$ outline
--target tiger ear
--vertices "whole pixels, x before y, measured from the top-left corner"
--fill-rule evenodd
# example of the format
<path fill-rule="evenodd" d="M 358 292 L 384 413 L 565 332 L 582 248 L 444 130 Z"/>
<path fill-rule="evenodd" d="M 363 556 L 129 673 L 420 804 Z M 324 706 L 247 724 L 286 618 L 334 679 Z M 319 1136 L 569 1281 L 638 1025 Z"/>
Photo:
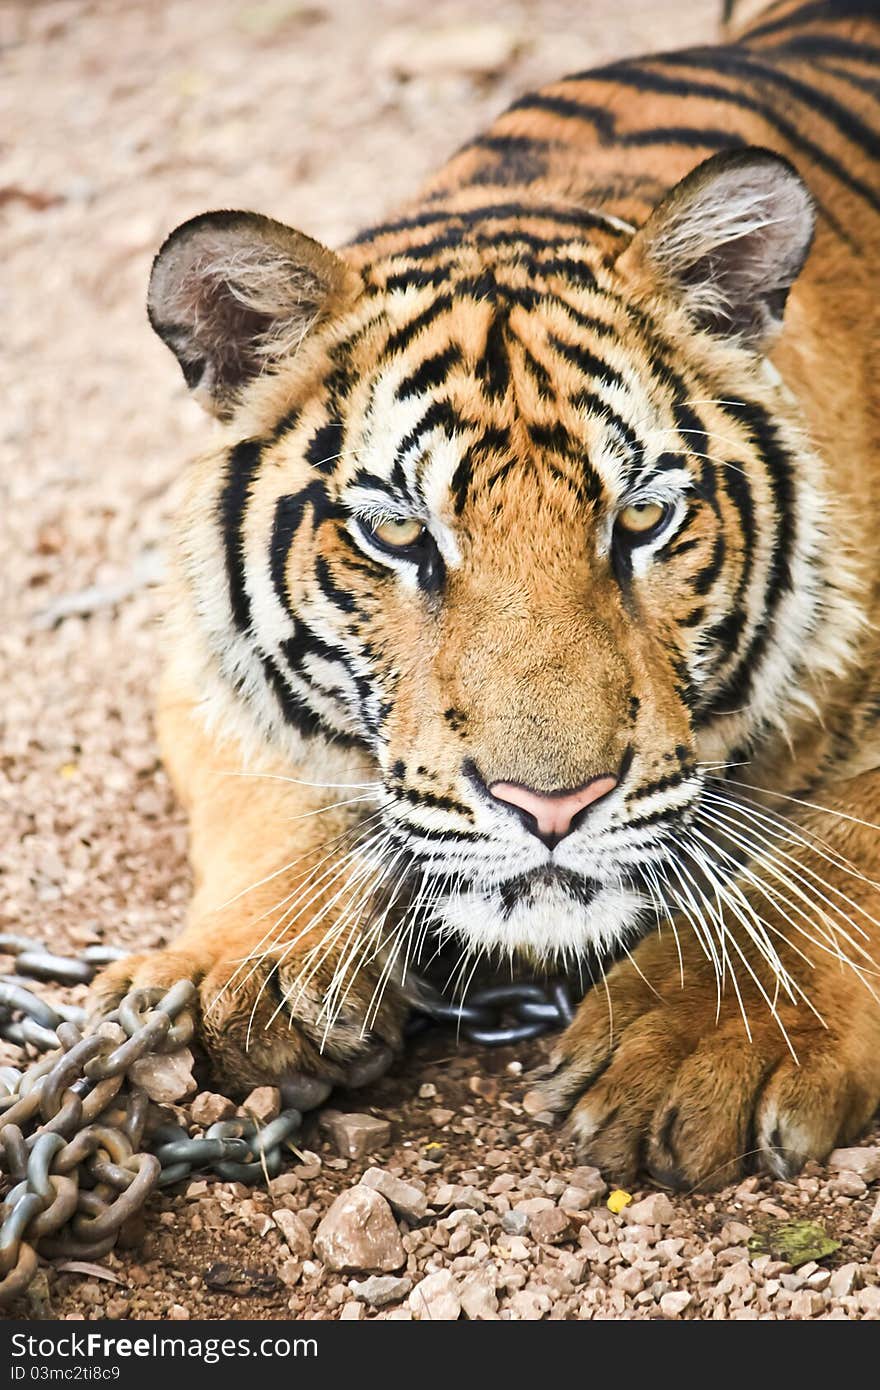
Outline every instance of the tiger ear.
<path fill-rule="evenodd" d="M 168 237 L 153 263 L 148 294 L 148 314 L 152 327 L 177 358 L 188 386 L 205 409 L 227 419 L 242 388 L 255 376 L 294 351 L 313 326 L 354 291 L 356 277 L 338 256 L 307 236 L 269 218 L 246 212 L 223 211 L 204 214 L 182 224 Z"/>
<path fill-rule="evenodd" d="M 697 326 L 762 351 L 781 324 L 788 292 L 804 264 L 813 236 L 816 214 L 810 193 L 790 162 L 766 149 L 754 148 L 714 155 L 698 166 L 666 195 L 617 261 L 617 268 L 640 298 L 664 293 L 681 303 Z"/>

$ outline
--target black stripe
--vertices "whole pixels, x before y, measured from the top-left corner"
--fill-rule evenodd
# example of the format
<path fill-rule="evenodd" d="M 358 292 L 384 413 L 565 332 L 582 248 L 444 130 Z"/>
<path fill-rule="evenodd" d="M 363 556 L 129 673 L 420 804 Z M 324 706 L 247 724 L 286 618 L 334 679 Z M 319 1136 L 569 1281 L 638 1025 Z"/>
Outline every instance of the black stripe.
<path fill-rule="evenodd" d="M 488 328 L 484 349 L 476 370 L 483 383 L 486 394 L 491 401 L 500 401 L 507 392 L 510 380 L 510 365 L 506 341 L 506 315 L 496 312 Z"/>
<path fill-rule="evenodd" d="M 814 0 L 814 3 L 807 4 L 779 19 L 765 22 L 747 30 L 743 37 L 749 41 L 782 31 L 793 25 L 806 25 L 818 21 L 838 22 L 842 20 L 860 18 L 877 19 L 877 0 Z"/>
<path fill-rule="evenodd" d="M 452 307 L 452 297 L 448 293 L 438 297 L 414 318 L 391 334 L 387 340 L 382 351 L 382 360 L 386 361 L 402 351 L 425 329 L 431 326 L 435 319 Z"/>
<path fill-rule="evenodd" d="M 231 611 L 234 624 L 241 634 L 249 631 L 251 616 L 251 606 L 245 581 L 243 526 L 250 489 L 261 463 L 263 443 L 255 438 L 242 441 L 231 450 L 227 463 L 226 482 L 220 497 L 219 516 L 224 538 L 225 562 Z"/>
<path fill-rule="evenodd" d="M 779 67 L 733 49 L 719 49 L 676 54 L 664 61 L 696 67 L 702 71 L 719 72 L 771 84 L 799 102 L 812 115 L 817 113 L 837 130 L 842 137 L 860 147 L 872 158 L 877 158 L 880 153 L 880 140 L 876 131 L 843 105 L 820 88 L 790 74 Z"/>
<path fill-rule="evenodd" d="M 463 211 L 438 208 L 369 228 L 357 236 L 351 244 L 355 245 L 371 241 L 381 236 L 438 225 L 464 228 L 477 226 L 485 222 L 512 221 L 523 219 L 569 225 L 578 230 L 608 229 L 605 218 L 589 209 L 572 206 L 537 205 L 529 203 L 512 202 L 501 204 L 491 204 Z M 514 235 L 518 235 L 518 229 L 514 229 Z"/>
<path fill-rule="evenodd" d="M 296 493 L 281 496 L 276 503 L 270 547 L 270 570 L 274 589 L 282 605 L 289 611 L 289 599 L 286 580 L 286 566 L 291 546 L 304 519 L 306 507 L 312 507 L 316 524 L 328 513 L 327 498 L 324 484 L 317 479 Z"/>
<path fill-rule="evenodd" d="M 547 340 L 558 353 L 575 366 L 586 377 L 618 387 L 624 387 L 624 380 L 619 372 L 581 343 L 570 343 L 551 333 Z"/>
<path fill-rule="evenodd" d="M 775 48 L 764 47 L 760 50 L 761 54 L 778 52 L 784 55 L 804 56 L 815 58 L 839 58 L 863 65 L 880 64 L 880 47 L 867 44 L 860 40 L 851 39 L 835 34 L 815 33 L 791 37 Z"/>
<path fill-rule="evenodd" d="M 878 197 L 872 188 L 850 173 L 837 159 L 807 136 L 772 105 L 754 96 L 713 83 L 698 83 L 691 80 L 673 78 L 657 70 L 620 64 L 612 70 L 617 80 L 623 80 L 636 90 L 721 101 L 760 116 L 803 156 L 821 167 L 868 202 L 873 207 L 878 207 Z M 702 61 L 700 54 L 678 53 L 663 56 L 662 61 L 669 65 L 695 65 L 705 68 L 712 65 Z M 822 211 L 828 220 L 837 228 L 834 217 L 823 206 Z M 774 74 L 768 69 L 764 75 L 770 77 Z"/>
<path fill-rule="evenodd" d="M 699 712 L 698 722 L 703 725 L 716 715 L 731 712 L 747 701 L 756 672 L 770 640 L 775 616 L 782 598 L 791 588 L 791 559 L 794 539 L 795 497 L 792 459 L 780 442 L 776 428 L 762 407 L 754 403 L 728 401 L 725 408 L 748 432 L 766 468 L 773 498 L 776 524 L 773 552 L 765 584 L 763 601 L 761 605 L 762 618 L 754 633 L 747 649 L 722 687 Z"/>
<path fill-rule="evenodd" d="M 403 401 L 441 385 L 445 380 L 451 368 L 461 360 L 461 351 L 457 344 L 452 343 L 439 352 L 424 358 L 412 372 L 399 383 L 395 394 L 397 399 Z"/>
<path fill-rule="evenodd" d="M 569 404 L 579 410 L 584 410 L 603 419 L 616 431 L 631 450 L 638 451 L 642 449 L 642 442 L 632 427 L 608 404 L 594 393 L 583 389 L 569 398 Z"/>
<path fill-rule="evenodd" d="M 324 556 L 318 554 L 314 560 L 315 578 L 325 597 L 338 608 L 349 614 L 355 611 L 357 605 L 351 591 L 340 586 L 331 572 L 329 565 Z"/>
<path fill-rule="evenodd" d="M 726 551 L 726 545 L 723 531 L 719 531 L 716 536 L 711 557 L 707 563 L 697 573 L 691 581 L 691 586 L 696 594 L 704 598 L 716 581 L 721 571 L 724 562 Z"/>
<path fill-rule="evenodd" d="M 523 98 L 509 109 L 524 112 L 537 111 L 594 125 L 602 145 L 617 144 L 626 148 L 652 147 L 656 145 L 673 144 L 715 150 L 738 148 L 746 144 L 745 139 L 734 131 L 703 126 L 653 126 L 634 131 L 618 132 L 615 113 L 605 107 L 589 104 L 578 99 L 542 93 L 536 93 Z M 576 75 L 566 81 L 600 80 L 604 70 Z M 607 69 L 610 76 L 614 69 Z"/>
<path fill-rule="evenodd" d="M 716 668 L 731 657 L 737 648 L 747 621 L 748 613 L 744 601 L 751 578 L 753 565 L 755 536 L 754 507 L 748 480 L 741 467 L 731 463 L 724 466 L 725 491 L 738 513 L 742 551 L 742 567 L 740 577 L 728 613 L 705 634 L 707 642 L 720 649 L 721 660 L 714 663 Z"/>
<path fill-rule="evenodd" d="M 343 427 L 335 421 L 330 421 L 317 429 L 310 439 L 304 451 L 306 461 L 314 468 L 321 472 L 327 473 L 334 470 L 343 451 Z"/>

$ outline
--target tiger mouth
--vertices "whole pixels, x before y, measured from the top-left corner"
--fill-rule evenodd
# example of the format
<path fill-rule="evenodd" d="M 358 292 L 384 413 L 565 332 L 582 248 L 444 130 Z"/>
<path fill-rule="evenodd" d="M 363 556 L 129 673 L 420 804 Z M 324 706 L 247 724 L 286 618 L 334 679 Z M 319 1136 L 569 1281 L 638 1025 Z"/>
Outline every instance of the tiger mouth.
<path fill-rule="evenodd" d="M 497 887 L 504 916 L 508 916 L 518 907 L 525 906 L 549 895 L 567 897 L 584 907 L 589 907 L 604 886 L 600 881 L 568 870 L 547 865 L 525 872 L 505 881 Z"/>

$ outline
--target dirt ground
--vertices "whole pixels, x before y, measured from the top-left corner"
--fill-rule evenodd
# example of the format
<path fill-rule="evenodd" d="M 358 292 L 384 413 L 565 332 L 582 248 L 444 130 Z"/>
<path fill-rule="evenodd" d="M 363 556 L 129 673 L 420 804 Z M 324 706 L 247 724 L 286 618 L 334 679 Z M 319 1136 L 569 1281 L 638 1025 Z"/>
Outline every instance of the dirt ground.
<path fill-rule="evenodd" d="M 189 400 L 170 356 L 147 329 L 143 306 L 150 257 L 172 226 L 207 207 L 254 207 L 334 244 L 414 190 L 420 178 L 523 89 L 561 73 L 637 50 L 710 38 L 719 0 L 503 0 L 474 7 L 457 0 L 313 0 L 0 0 L 0 347 L 3 389 L 0 403 L 0 926 L 73 950 L 91 943 L 159 944 L 179 929 L 188 893 L 184 825 L 157 760 L 151 721 L 161 549 L 182 463 L 209 439 L 211 425 Z M 493 1287 L 464 1305 L 506 1317 L 879 1317 L 880 1229 L 870 1223 L 877 1189 L 822 1168 L 786 1185 L 753 1179 L 720 1194 L 674 1199 L 672 1217 L 631 1223 L 599 1203 L 554 1235 L 541 1212 L 564 1207 L 566 1189 L 590 1184 L 573 1153 L 523 1112 L 521 1067 L 540 1059 L 541 1047 L 487 1054 L 434 1039 L 355 1105 L 392 1120 L 392 1143 L 365 1163 L 342 1158 L 319 1131 L 311 1140 L 319 1160 L 266 1195 L 211 1181 L 151 1201 L 142 1246 L 105 1257 L 106 1280 L 49 1272 L 48 1302 L 16 1307 L 18 1315 L 185 1317 L 409 1316 L 406 1291 L 379 1313 L 317 1258 L 287 1244 L 272 1211 L 298 1210 L 311 1233 L 333 1198 L 372 1162 L 422 1184 L 433 1209 L 403 1236 L 411 1284 L 434 1271 L 454 1285 L 445 1317 L 467 1281 L 491 1268 Z M 787 1215 L 818 1217 L 841 1246 L 829 1260 L 802 1269 L 747 1251 L 751 1233 Z M 221 1259 L 237 1266 L 235 1294 L 215 1288 L 205 1274 Z"/>

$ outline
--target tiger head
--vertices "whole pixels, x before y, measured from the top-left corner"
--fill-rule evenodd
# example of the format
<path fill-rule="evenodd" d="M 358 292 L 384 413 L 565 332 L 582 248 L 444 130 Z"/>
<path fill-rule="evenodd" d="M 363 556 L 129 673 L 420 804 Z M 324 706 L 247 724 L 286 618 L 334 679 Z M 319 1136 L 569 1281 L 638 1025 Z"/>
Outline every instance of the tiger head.
<path fill-rule="evenodd" d="M 774 153 L 751 150 L 711 158 L 672 190 L 638 231 L 610 216 L 529 193 L 514 204 L 472 189 L 429 203 L 334 254 L 296 231 L 249 213 L 211 213 L 178 227 L 157 256 L 149 292 L 150 321 L 178 357 L 189 387 L 226 423 L 222 446 L 196 469 L 181 536 L 183 566 L 211 674 L 297 767 L 318 767 L 335 744 L 378 771 L 386 857 L 438 921 L 478 948 L 523 949 L 542 959 L 615 948 L 662 902 L 686 902 L 681 860 L 711 834 L 699 812 L 706 768 L 757 754 L 810 698 L 811 680 L 840 660 L 826 621 L 831 589 L 821 487 L 792 402 L 765 354 L 780 326 L 787 293 L 806 259 L 813 229 L 812 201 L 796 172 Z"/>

